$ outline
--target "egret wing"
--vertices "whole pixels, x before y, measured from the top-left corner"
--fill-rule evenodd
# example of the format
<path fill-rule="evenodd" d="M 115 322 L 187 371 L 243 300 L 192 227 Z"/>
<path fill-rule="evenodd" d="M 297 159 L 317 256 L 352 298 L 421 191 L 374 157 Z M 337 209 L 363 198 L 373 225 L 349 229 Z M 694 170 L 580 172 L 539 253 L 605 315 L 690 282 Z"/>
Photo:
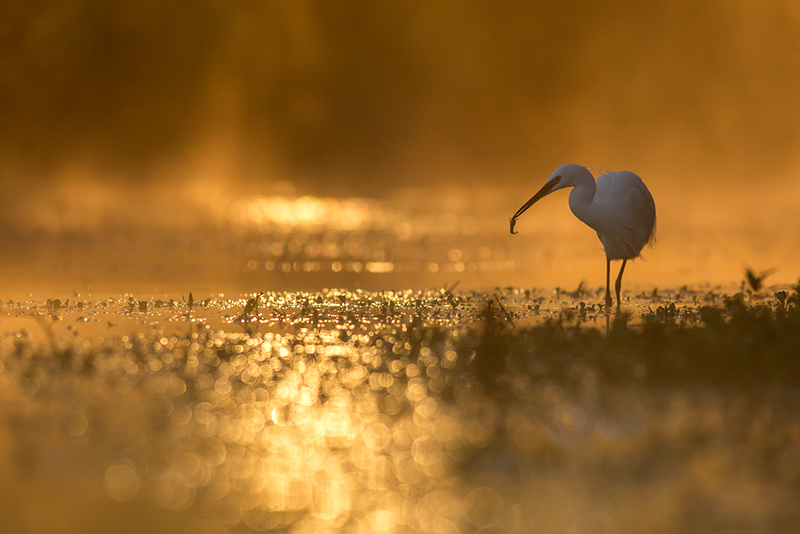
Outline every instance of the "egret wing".
<path fill-rule="evenodd" d="M 652 196 L 642 180 L 634 173 L 627 171 L 617 171 L 601 175 L 597 180 L 597 187 L 593 203 L 607 214 L 602 228 L 597 228 L 598 235 L 603 243 L 607 253 L 611 259 L 629 259 L 639 256 L 641 249 L 655 238 L 655 223 L 656 219 L 655 206 Z"/>

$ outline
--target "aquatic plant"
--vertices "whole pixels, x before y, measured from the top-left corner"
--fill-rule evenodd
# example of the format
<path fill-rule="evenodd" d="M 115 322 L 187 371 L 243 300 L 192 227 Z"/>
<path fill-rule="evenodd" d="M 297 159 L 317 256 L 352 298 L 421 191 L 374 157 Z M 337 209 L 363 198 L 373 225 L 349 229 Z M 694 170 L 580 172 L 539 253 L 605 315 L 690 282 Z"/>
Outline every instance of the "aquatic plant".
<path fill-rule="evenodd" d="M 95 492 L 92 500 L 140 511 L 133 517 L 150 517 L 156 508 L 182 512 L 208 531 L 302 530 L 304 525 L 359 532 L 390 524 L 396 531 L 435 532 L 445 521 L 466 532 L 485 527 L 524 533 L 532 521 L 521 512 L 534 509 L 542 522 L 573 524 L 576 498 L 587 507 L 602 507 L 609 494 L 624 513 L 615 514 L 621 530 L 641 531 L 647 516 L 666 505 L 675 510 L 668 523 L 671 531 L 694 531 L 694 503 L 702 497 L 710 508 L 719 504 L 721 487 L 768 487 L 771 502 L 745 491 L 724 493 L 724 501 L 757 507 L 766 524 L 800 524 L 797 512 L 770 505 L 775 497 L 793 499 L 798 478 L 788 477 L 796 444 L 791 429 L 798 428 L 795 393 L 800 383 L 800 284 L 768 299 L 755 300 L 714 289 L 714 301 L 692 302 L 702 291 L 659 291 L 659 297 L 611 318 L 593 302 L 553 303 L 517 287 L 459 294 L 454 287 L 427 291 L 382 291 L 262 292 L 192 307 L 192 321 L 186 321 L 186 306 L 149 303 L 145 311 L 131 313 L 129 297 L 85 302 L 83 309 L 62 305 L 55 321 L 51 306 L 32 306 L 42 327 L 0 338 L 0 375 L 5 449 L 0 449 L 0 482 L 48 497 L 54 510 L 71 510 L 75 484 Z M 630 495 L 655 490 L 662 496 L 656 507 Z M 31 506 L 0 490 L 0 503 Z M 728 470 L 726 461 L 749 466 L 746 475 Z M 496 514 L 478 505 L 482 499 L 504 512 Z"/>

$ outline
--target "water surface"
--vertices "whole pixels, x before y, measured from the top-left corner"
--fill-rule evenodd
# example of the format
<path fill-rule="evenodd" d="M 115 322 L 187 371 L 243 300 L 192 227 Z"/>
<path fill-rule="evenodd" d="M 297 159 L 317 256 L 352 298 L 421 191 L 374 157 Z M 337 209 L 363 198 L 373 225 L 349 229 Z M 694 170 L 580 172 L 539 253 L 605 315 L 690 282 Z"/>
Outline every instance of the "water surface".
<path fill-rule="evenodd" d="M 683 290 L 628 300 L 629 326 L 607 323 L 592 294 L 550 294 L 521 289 L 480 292 L 445 290 L 270 292 L 237 298 L 199 295 L 168 297 L 9 301 L 3 305 L 1 373 L 0 507 L 12 511 L 11 530 L 63 532 L 253 532 L 274 529 L 290 532 L 523 532 L 706 532 L 718 530 L 788 532 L 800 523 L 796 503 L 800 478 L 800 402 L 796 365 L 776 374 L 763 369 L 761 357 L 785 358 L 787 333 L 760 354 L 745 347 L 744 355 L 713 340 L 715 320 L 736 321 L 736 299 L 726 309 L 721 293 Z M 685 355 L 673 354 L 695 329 L 725 354 L 706 354 L 703 341 L 684 346 Z M 696 301 L 718 305 L 718 315 L 700 317 Z M 715 366 L 719 358 L 744 359 L 740 370 Z M 767 309 L 781 333 L 777 300 L 770 299 Z M 671 331 L 673 342 L 657 341 Z"/>

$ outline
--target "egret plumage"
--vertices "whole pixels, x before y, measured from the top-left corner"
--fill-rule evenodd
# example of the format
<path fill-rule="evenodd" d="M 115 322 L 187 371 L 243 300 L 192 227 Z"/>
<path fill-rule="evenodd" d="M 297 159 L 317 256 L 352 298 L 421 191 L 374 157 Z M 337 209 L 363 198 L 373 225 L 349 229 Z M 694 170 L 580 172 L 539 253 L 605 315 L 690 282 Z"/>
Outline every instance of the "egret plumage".
<path fill-rule="evenodd" d="M 575 164 L 565 164 L 555 170 L 540 190 L 518 210 L 510 220 L 510 230 L 513 235 L 516 221 L 528 208 L 541 199 L 559 189 L 572 188 L 569 197 L 569 205 L 572 212 L 577 218 L 595 230 L 604 248 L 607 262 L 606 277 L 606 307 L 610 308 L 612 301 L 610 290 L 610 261 L 623 260 L 615 285 L 618 311 L 620 306 L 620 294 L 622 277 L 627 261 L 641 256 L 641 251 L 645 245 L 655 240 L 656 212 L 653 197 L 639 176 L 629 171 L 608 172 L 595 179 L 586 167 Z"/>

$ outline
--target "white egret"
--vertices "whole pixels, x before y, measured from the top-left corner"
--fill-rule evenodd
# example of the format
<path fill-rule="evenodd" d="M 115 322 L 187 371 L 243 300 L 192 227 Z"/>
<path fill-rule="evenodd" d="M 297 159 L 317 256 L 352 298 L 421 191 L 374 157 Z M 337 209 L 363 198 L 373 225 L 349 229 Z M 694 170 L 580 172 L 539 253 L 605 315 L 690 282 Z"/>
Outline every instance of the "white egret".
<path fill-rule="evenodd" d="M 513 235 L 516 221 L 524 212 L 540 199 L 557 190 L 572 187 L 569 197 L 569 206 L 575 216 L 596 231 L 605 251 L 607 263 L 606 278 L 606 307 L 610 308 L 612 301 L 610 291 L 610 261 L 623 260 L 615 285 L 618 311 L 620 306 L 621 281 L 627 261 L 641 256 L 642 247 L 655 240 L 656 210 L 652 196 L 640 177 L 629 171 L 608 172 L 599 176 L 596 182 L 591 173 L 586 167 L 575 164 L 565 164 L 555 170 L 541 189 L 517 211 L 510 220 L 510 230 Z"/>

